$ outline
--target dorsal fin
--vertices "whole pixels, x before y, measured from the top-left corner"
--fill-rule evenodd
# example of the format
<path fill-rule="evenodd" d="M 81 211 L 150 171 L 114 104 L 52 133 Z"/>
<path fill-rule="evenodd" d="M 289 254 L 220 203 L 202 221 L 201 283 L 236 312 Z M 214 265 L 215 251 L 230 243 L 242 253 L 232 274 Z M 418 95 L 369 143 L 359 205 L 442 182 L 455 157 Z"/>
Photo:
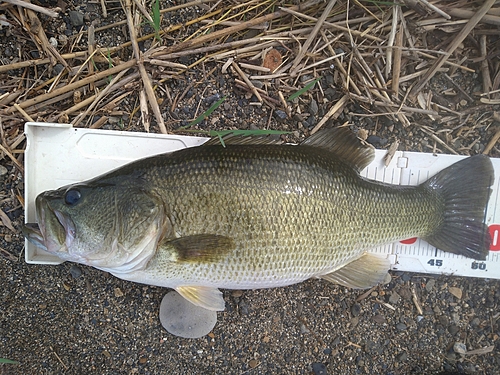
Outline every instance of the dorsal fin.
<path fill-rule="evenodd" d="M 357 137 L 355 135 L 351 130 L 345 127 L 339 127 L 335 128 L 325 129 L 319 131 L 300 144 L 309 146 L 318 147 L 332 153 L 337 157 L 351 166 L 359 172 L 372 162 L 375 155 L 374 148 Z"/>
<path fill-rule="evenodd" d="M 283 142 L 279 136 L 274 134 L 270 135 L 241 135 L 230 134 L 220 137 L 214 137 L 209 140 L 202 145 L 249 145 L 282 144 Z"/>

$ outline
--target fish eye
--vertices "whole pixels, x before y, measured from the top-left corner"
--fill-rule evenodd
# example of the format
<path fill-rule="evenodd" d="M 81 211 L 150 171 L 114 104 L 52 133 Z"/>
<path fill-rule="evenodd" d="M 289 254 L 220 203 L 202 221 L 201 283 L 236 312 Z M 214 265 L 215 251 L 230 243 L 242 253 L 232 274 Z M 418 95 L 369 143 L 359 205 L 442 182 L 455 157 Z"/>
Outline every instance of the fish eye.
<path fill-rule="evenodd" d="M 81 194 L 79 190 L 75 189 L 69 189 L 65 194 L 64 199 L 65 203 L 69 206 L 72 206 L 76 204 L 80 200 L 81 196 Z"/>

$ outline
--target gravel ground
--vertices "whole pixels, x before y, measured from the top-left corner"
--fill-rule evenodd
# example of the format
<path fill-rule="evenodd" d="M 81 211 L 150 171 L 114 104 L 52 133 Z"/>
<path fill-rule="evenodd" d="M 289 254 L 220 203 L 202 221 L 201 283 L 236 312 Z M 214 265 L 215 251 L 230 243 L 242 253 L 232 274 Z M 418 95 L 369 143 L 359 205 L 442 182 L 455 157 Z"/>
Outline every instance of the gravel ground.
<path fill-rule="evenodd" d="M 23 192 L 23 180 L 12 165 L 5 162 L 6 170 L 0 170 L 0 201 L 15 230 L 0 225 L 0 247 L 4 250 L 0 262 L 2 289 L 0 293 L 0 357 L 19 361 L 18 365 L 0 364 L 0 374 L 403 374 L 500 374 L 500 281 L 496 280 L 394 273 L 391 283 L 367 291 L 353 291 L 318 279 L 285 288 L 249 291 L 224 291 L 227 310 L 218 314 L 218 321 L 213 331 L 202 339 L 190 340 L 172 336 L 163 329 L 158 318 L 159 305 L 167 290 L 127 282 L 95 269 L 69 264 L 54 266 L 29 265 L 24 262 L 23 241 L 20 229 L 24 219 L 21 206 L 8 198 Z M 219 112 L 200 125 L 200 129 L 235 128 L 269 128 L 293 131 L 292 140 L 297 140 L 321 118 L 325 110 L 311 98 L 304 104 L 308 113 L 283 121 L 281 112 L 249 105 L 252 97 L 234 89 L 234 80 L 218 71 L 204 80 L 203 86 L 193 85 L 170 117 L 169 128 L 186 124 L 201 100 L 203 111 L 222 95 L 229 95 Z M 379 147 L 387 146 L 388 140 L 398 139 L 401 143 L 400 149 L 419 151 L 443 151 L 416 127 L 405 128 L 397 124 L 353 116 L 361 107 L 351 104 L 337 120 L 341 123 L 346 120 L 376 136 L 372 141 Z M 110 9 L 108 20 L 101 19 L 97 3 L 83 1 L 76 5 L 67 3 L 61 20 L 49 24 L 50 30 L 60 41 L 71 35 L 80 24 L 96 20 L 103 23 L 124 18 L 119 9 Z M 460 147 L 475 146 L 474 151 L 481 151 L 488 139 L 485 129 L 480 128 L 462 137 Z M 0 51 L 4 58 L 12 58 L 22 40 L 3 29 Z M 170 88 L 173 96 L 186 90 L 191 81 L 213 69 L 208 64 L 184 81 L 173 81 Z M 99 45 L 116 45 L 123 42 L 124 32 L 118 29 L 100 34 Z M 193 16 L 194 12 L 188 8 L 166 22 L 176 23 Z M 480 78 L 474 74 L 465 74 L 461 77 L 473 91 Z M 119 129 L 121 115 L 114 113 L 107 128 Z M 329 88 L 328 100 L 333 102 L 341 96 L 341 92 Z M 435 92 L 447 84 L 434 79 Z M 484 116 L 484 112 L 471 115 L 470 121 Z M 423 311 L 418 311 L 415 298 Z"/>

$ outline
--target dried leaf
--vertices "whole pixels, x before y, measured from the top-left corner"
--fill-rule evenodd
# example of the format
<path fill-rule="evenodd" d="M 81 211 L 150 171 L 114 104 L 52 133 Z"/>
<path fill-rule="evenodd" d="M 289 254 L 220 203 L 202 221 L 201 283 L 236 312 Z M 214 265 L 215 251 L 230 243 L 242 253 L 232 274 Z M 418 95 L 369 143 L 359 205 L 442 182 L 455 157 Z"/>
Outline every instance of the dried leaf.
<path fill-rule="evenodd" d="M 14 232 L 16 232 L 16 231 L 12 225 L 11 221 L 7 215 L 1 210 L 0 211 L 0 217 L 3 224 L 5 226 L 9 229 Z"/>
<path fill-rule="evenodd" d="M 18 258 L 6 250 L 2 248 L 0 248 L 0 256 L 1 256 L 6 259 L 12 261 L 18 261 Z"/>
<path fill-rule="evenodd" d="M 486 347 L 469 351 L 468 351 L 464 354 L 469 355 L 477 355 L 486 354 L 491 352 L 494 350 L 494 346 L 489 346 L 487 347 Z"/>
<path fill-rule="evenodd" d="M 263 62 L 262 66 L 270 69 L 271 73 L 273 73 L 282 63 L 282 58 L 281 54 L 278 50 L 274 49 L 271 49 L 266 55 L 263 61 Z"/>
<path fill-rule="evenodd" d="M 453 295 L 459 299 L 463 298 L 462 297 L 462 290 L 460 288 L 456 287 L 449 287 L 449 292 Z"/>

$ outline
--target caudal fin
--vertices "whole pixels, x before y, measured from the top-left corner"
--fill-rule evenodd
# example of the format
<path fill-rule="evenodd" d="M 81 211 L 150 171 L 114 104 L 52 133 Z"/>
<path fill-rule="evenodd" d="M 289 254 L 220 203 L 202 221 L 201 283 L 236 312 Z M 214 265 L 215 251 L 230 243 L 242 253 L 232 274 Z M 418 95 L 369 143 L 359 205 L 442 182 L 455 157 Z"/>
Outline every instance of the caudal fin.
<path fill-rule="evenodd" d="M 489 253 L 490 237 L 485 220 L 486 207 L 491 193 L 491 186 L 494 180 L 494 170 L 490 159 L 483 155 L 476 155 L 460 161 L 443 170 L 421 185 L 422 187 L 433 190 L 440 195 L 444 203 L 445 209 L 442 223 L 435 233 L 425 238 L 431 245 L 445 251 L 476 259 L 484 260 Z"/>

